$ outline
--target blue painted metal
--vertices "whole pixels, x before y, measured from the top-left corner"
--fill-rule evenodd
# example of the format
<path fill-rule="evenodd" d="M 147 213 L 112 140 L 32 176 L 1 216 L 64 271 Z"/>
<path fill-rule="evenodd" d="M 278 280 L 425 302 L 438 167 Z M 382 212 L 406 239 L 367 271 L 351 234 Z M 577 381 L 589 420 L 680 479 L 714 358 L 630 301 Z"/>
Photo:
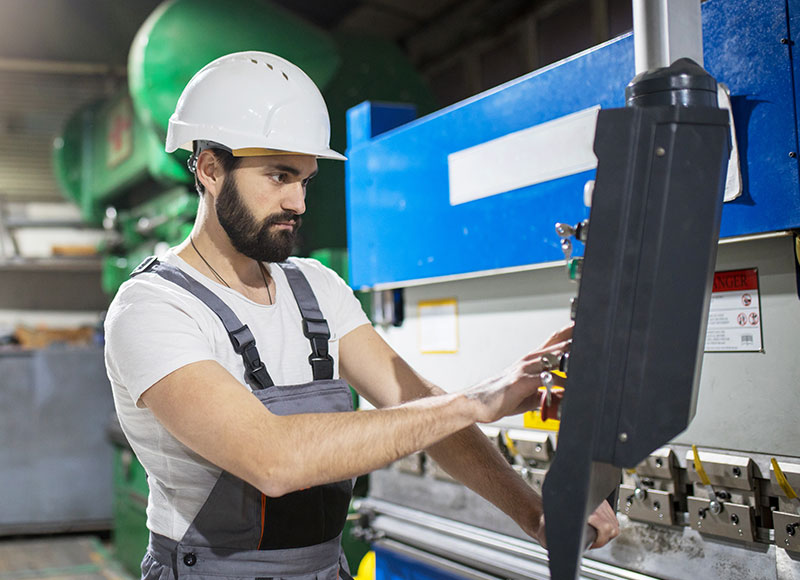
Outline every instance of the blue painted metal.
<path fill-rule="evenodd" d="M 797 98 L 800 93 L 800 62 L 794 40 L 796 38 L 800 38 L 800 0 L 787 0 L 787 7 L 788 35 L 778 40 L 786 52 L 788 52 L 792 65 L 793 94 L 794 98 L 795 116 L 797 130 L 795 133 L 794 151 L 800 155 L 800 99 Z M 800 163 L 800 157 L 798 157 L 796 162 Z M 800 285 L 797 290 L 800 292 Z"/>
<path fill-rule="evenodd" d="M 411 121 L 416 118 L 416 106 L 408 104 L 384 103 L 380 104 L 367 101 L 348 110 L 347 143 L 366 141 Z"/>
<path fill-rule="evenodd" d="M 546 262 L 563 259 L 553 226 L 556 221 L 577 222 L 589 215 L 583 204 L 583 185 L 595 173 L 591 171 L 455 206 L 449 204 L 447 154 L 598 104 L 605 108 L 624 106 L 624 89 L 634 72 L 632 35 L 624 36 L 390 131 L 373 137 L 367 121 L 388 113 L 384 105 L 365 103 L 349 113 L 347 201 L 351 283 L 355 288 Z M 797 149 L 798 129 L 791 45 L 779 42 L 788 36 L 787 14 L 800 15 L 797 0 L 709 0 L 703 4 L 705 63 L 710 73 L 730 87 L 743 175 L 744 195 L 724 207 L 721 235 L 725 237 L 800 227 L 800 191 L 798 183 L 798 159 L 788 155 Z"/>
<path fill-rule="evenodd" d="M 436 569 L 419 561 L 379 547 L 374 547 L 376 558 L 375 580 L 466 580 L 465 577 Z"/>
<path fill-rule="evenodd" d="M 800 226 L 800 190 L 798 182 L 798 159 L 789 156 L 790 152 L 797 152 L 798 131 L 794 81 L 792 72 L 791 43 L 781 44 L 780 39 L 789 38 L 786 0 L 749 0 L 745 1 L 713 0 L 703 5 L 705 67 L 718 81 L 726 83 L 731 89 L 736 135 L 740 150 L 744 192 L 740 198 L 725 204 L 720 236 L 724 237 L 794 228 Z M 800 12 L 800 1 L 790 0 L 795 13 Z"/>

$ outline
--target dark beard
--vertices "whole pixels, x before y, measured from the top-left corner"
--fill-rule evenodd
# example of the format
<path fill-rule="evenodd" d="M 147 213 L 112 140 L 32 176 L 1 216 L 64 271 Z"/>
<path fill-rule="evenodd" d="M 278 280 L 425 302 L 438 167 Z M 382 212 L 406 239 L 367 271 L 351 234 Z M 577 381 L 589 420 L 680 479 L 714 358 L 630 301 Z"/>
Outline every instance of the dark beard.
<path fill-rule="evenodd" d="M 215 207 L 219 222 L 236 250 L 246 256 L 261 262 L 283 262 L 290 256 L 293 250 L 297 231 L 301 224 L 301 218 L 293 212 L 288 211 L 270 215 L 259 224 L 245 206 L 233 176 L 229 174 L 225 178 L 216 200 Z M 290 232 L 284 229 L 272 231 L 271 226 L 281 222 L 293 222 L 293 227 Z"/>

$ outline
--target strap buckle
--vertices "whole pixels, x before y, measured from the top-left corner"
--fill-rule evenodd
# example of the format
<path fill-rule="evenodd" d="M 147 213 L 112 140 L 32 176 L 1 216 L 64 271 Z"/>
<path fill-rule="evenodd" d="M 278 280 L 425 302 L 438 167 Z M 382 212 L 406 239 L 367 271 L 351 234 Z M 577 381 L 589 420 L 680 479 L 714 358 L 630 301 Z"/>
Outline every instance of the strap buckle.
<path fill-rule="evenodd" d="M 314 380 L 325 380 L 333 378 L 334 364 L 333 358 L 326 353 L 324 356 L 316 356 L 313 354 L 309 355 L 308 359 L 311 366 Z"/>
<path fill-rule="evenodd" d="M 325 319 L 317 319 L 303 318 L 303 331 L 305 336 L 310 339 L 319 338 L 323 338 L 327 341 L 330 337 L 329 327 Z"/>
<path fill-rule="evenodd" d="M 312 352 L 308 359 L 312 369 L 314 380 L 324 380 L 333 378 L 334 364 L 333 358 L 329 355 L 329 347 L 328 340 L 330 337 L 330 331 L 326 320 L 322 319 L 315 319 L 303 318 L 303 330 L 304 334 L 309 340 L 311 344 Z"/>
<path fill-rule="evenodd" d="M 234 349 L 237 354 L 242 354 L 249 346 L 254 345 L 255 341 L 254 337 L 248 326 L 245 323 L 241 328 L 228 332 Z"/>
<path fill-rule="evenodd" d="M 253 374 L 265 368 L 254 343 L 252 343 L 247 345 L 241 354 L 248 372 Z"/>
<path fill-rule="evenodd" d="M 258 384 L 259 388 L 265 388 L 274 385 L 261 359 L 255 344 L 255 340 L 248 326 L 246 324 L 234 331 L 228 332 L 235 352 L 241 356 L 243 360 L 247 377 L 252 379 Z"/>

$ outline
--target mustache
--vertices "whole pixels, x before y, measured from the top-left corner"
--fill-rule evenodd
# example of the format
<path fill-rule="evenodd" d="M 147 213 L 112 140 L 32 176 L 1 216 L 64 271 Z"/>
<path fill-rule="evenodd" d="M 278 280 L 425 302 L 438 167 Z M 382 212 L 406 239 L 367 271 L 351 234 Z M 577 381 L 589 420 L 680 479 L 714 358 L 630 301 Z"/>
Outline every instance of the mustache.
<path fill-rule="evenodd" d="M 266 227 L 280 223 L 292 223 L 295 228 L 299 227 L 302 222 L 301 216 L 291 211 L 280 212 L 282 213 L 273 214 L 264 220 L 263 225 Z"/>

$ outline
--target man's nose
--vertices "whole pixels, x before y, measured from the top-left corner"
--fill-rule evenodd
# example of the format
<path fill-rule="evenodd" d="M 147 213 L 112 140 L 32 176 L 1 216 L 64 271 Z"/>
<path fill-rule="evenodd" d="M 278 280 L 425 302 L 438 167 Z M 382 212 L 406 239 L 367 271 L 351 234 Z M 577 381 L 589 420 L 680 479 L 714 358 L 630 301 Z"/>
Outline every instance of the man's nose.
<path fill-rule="evenodd" d="M 300 215 L 304 213 L 306 208 L 305 203 L 305 197 L 306 193 L 304 185 L 300 181 L 290 184 L 285 190 L 282 207 L 284 210 L 288 210 Z"/>

